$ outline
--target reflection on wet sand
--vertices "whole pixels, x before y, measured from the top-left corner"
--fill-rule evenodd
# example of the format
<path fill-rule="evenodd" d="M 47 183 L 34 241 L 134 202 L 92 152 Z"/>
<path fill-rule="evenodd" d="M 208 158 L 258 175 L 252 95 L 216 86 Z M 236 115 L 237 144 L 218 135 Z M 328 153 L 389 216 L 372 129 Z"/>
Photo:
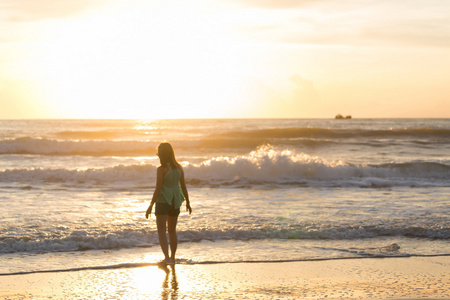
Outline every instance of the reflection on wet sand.
<path fill-rule="evenodd" d="M 166 275 L 162 284 L 161 299 L 168 300 L 168 299 L 173 300 L 179 299 L 178 298 L 178 283 L 176 274 L 175 265 L 170 266 L 163 264 L 159 264 L 158 268 L 163 270 L 166 274 Z"/>

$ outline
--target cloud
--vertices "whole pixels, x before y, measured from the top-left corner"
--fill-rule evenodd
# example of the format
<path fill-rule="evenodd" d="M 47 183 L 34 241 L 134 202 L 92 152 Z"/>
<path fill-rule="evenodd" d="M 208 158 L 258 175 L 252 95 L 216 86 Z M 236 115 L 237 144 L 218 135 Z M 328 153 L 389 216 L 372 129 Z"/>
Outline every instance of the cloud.
<path fill-rule="evenodd" d="M 0 2 L 0 9 L 9 21 L 15 21 L 19 22 L 24 21 L 30 21 L 51 18 L 63 18 L 72 16 L 107 2 L 104 0 L 98 0 L 94 1 L 88 0 L 70 0 L 68 1 L 60 0 L 4 0 Z"/>
<path fill-rule="evenodd" d="M 362 34 L 362 38 L 376 42 L 383 41 L 392 45 L 418 46 L 437 47 L 450 47 L 450 23 L 446 20 L 429 19 L 431 20 L 409 20 L 393 22 L 377 26 L 369 27 L 364 30 Z"/>
<path fill-rule="evenodd" d="M 237 111 L 245 111 L 245 116 L 258 117 L 299 117 L 318 116 L 323 115 L 323 103 L 319 99 L 318 91 L 314 87 L 313 82 L 297 74 L 285 79 L 281 86 L 277 85 L 272 82 L 256 77 L 247 77 L 241 83 L 241 96 L 246 100 L 236 103 L 238 107 L 232 107 Z M 239 114 L 234 117 L 241 117 Z"/>
<path fill-rule="evenodd" d="M 241 33 L 254 40 L 275 43 L 285 44 L 338 45 L 347 44 L 353 42 L 361 42 L 356 38 L 359 38 L 367 21 L 366 18 L 369 13 L 366 7 L 355 5 L 351 5 L 345 2 L 340 6 L 323 0 L 321 1 L 309 1 L 307 6 L 303 1 L 303 6 L 285 10 L 276 9 L 268 10 L 251 10 L 252 17 L 250 22 L 242 20 L 238 29 Z"/>
<path fill-rule="evenodd" d="M 318 93 L 316 89 L 314 88 L 313 83 L 312 81 L 305 79 L 299 75 L 297 74 L 290 77 L 289 80 L 294 83 L 296 87 L 295 87 L 293 91 L 294 93 L 294 100 L 316 101 L 319 99 Z"/>
<path fill-rule="evenodd" d="M 450 23 L 447 15 L 450 8 L 450 2 L 439 1 L 431 3 L 420 0 L 414 0 L 408 3 L 400 1 L 371 1 L 367 2 L 315 0 L 307 1 L 274 1 L 240 0 L 240 3 L 244 3 L 253 8 L 268 8 L 261 10 L 251 10 L 252 22 L 247 22 L 243 20 L 237 30 L 249 38 L 258 41 L 285 44 L 372 47 L 407 47 L 411 46 L 428 47 L 441 47 L 446 48 L 450 46 Z"/>
<path fill-rule="evenodd" d="M 322 2 L 325 0 L 236 0 L 242 4 L 253 7 L 257 7 L 271 9 L 286 9 L 302 7 L 310 5 L 315 3 Z"/>

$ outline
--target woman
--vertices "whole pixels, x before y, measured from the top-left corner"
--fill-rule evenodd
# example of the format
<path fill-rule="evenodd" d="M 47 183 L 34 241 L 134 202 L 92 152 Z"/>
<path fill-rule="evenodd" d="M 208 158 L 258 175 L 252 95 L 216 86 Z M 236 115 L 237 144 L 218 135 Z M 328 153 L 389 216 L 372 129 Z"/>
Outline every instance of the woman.
<path fill-rule="evenodd" d="M 170 143 L 161 143 L 158 147 L 158 154 L 161 166 L 157 167 L 157 174 L 156 187 L 149 207 L 146 212 L 146 219 L 151 214 L 154 204 L 156 203 L 155 211 L 159 242 L 163 253 L 165 257 L 162 263 L 169 264 L 175 264 L 175 255 L 177 248 L 177 237 L 176 228 L 178 216 L 180 212 L 180 207 L 183 201 L 186 200 L 186 209 L 191 215 L 192 211 L 190 204 L 188 193 L 185 183 L 184 172 L 180 164 L 176 161 L 173 148 Z M 171 254 L 169 257 L 169 247 L 166 232 L 166 227 L 168 227 Z"/>

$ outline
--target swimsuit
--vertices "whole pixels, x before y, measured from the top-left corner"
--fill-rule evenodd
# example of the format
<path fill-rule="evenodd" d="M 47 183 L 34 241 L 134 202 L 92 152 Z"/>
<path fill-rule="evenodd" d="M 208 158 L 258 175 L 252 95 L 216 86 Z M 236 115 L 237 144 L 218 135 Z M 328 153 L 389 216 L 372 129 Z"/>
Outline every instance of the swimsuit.
<path fill-rule="evenodd" d="M 184 196 L 179 185 L 181 174 L 179 170 L 170 168 L 169 172 L 165 175 L 159 196 L 158 197 L 156 202 L 155 213 L 157 215 L 165 215 L 176 216 L 179 214 L 181 205 L 184 200 Z"/>

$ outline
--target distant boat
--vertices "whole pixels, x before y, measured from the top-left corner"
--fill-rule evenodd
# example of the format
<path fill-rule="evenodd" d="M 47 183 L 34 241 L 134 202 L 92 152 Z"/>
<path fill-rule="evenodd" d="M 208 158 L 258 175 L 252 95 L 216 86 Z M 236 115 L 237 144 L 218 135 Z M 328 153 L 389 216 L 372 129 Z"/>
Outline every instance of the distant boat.
<path fill-rule="evenodd" d="M 339 114 L 338 113 L 335 117 L 335 119 L 352 119 L 352 116 L 350 115 L 348 115 L 344 117 L 343 115 Z"/>

